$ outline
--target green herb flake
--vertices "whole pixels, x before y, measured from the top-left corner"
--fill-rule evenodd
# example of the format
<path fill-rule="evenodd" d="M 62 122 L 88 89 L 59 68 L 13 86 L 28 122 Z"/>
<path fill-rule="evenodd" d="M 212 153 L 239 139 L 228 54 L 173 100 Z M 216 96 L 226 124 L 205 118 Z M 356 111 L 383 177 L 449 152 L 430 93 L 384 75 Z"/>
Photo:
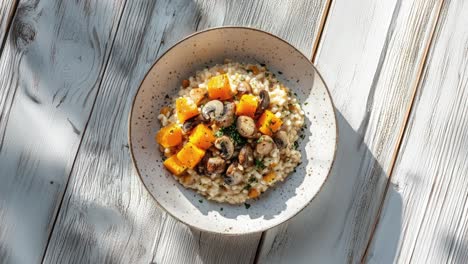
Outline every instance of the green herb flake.
<path fill-rule="evenodd" d="M 305 102 L 304 105 L 308 105 L 308 102 Z"/>
<path fill-rule="evenodd" d="M 252 178 L 249 178 L 248 182 L 250 183 L 257 182 L 257 179 L 254 177 L 250 177 Z"/>
<path fill-rule="evenodd" d="M 223 207 L 222 208 L 221 206 L 220 211 L 223 211 Z"/>
<path fill-rule="evenodd" d="M 246 73 L 252 73 L 254 72 L 250 69 L 245 70 L 248 72 Z"/>
<path fill-rule="evenodd" d="M 257 159 L 256 158 L 255 163 L 256 168 L 262 170 L 266 168 L 266 167 L 263 163 L 263 162 Z"/>
<path fill-rule="evenodd" d="M 249 183 L 245 185 L 243 189 L 244 190 L 250 190 L 252 186 L 251 185 L 250 183 Z"/>
<path fill-rule="evenodd" d="M 297 141 L 295 141 L 294 144 L 294 148 L 297 149 L 298 149 L 299 145 Z"/>
<path fill-rule="evenodd" d="M 230 126 L 225 128 L 221 128 L 219 131 L 223 134 L 220 135 L 225 135 L 231 138 L 233 142 L 236 147 L 240 147 L 244 146 L 247 142 L 247 140 L 238 133 L 236 126 L 236 122 L 234 122 L 233 125 Z"/>
<path fill-rule="evenodd" d="M 215 136 L 218 137 L 219 137 L 223 136 L 223 132 L 220 130 L 219 130 L 215 132 Z"/>
<path fill-rule="evenodd" d="M 202 201 L 200 198 L 199 203 L 203 203 L 203 199 Z"/>
<path fill-rule="evenodd" d="M 246 203 L 244 203 L 246 209 L 248 209 L 252 206 L 250 204 Z"/>

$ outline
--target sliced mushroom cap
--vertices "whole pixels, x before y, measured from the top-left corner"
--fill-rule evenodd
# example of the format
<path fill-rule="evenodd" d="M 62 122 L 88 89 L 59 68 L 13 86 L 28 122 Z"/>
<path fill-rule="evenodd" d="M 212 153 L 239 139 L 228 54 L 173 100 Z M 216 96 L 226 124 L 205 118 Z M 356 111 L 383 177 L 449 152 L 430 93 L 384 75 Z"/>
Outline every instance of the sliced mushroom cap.
<path fill-rule="evenodd" d="M 207 164 L 208 160 L 212 157 L 212 155 L 210 151 L 207 151 L 200 162 L 199 163 L 196 168 L 198 174 L 203 175 L 207 173 Z"/>
<path fill-rule="evenodd" d="M 227 102 L 224 106 L 223 111 L 220 117 L 216 119 L 216 124 L 221 127 L 228 127 L 233 124 L 233 123 L 235 119 L 235 104 L 232 102 Z"/>
<path fill-rule="evenodd" d="M 270 153 L 274 148 L 274 142 L 272 138 L 270 136 L 266 135 L 262 135 L 257 141 L 256 150 L 257 153 L 263 156 L 264 156 Z"/>
<path fill-rule="evenodd" d="M 212 157 L 207 160 L 206 167 L 208 173 L 223 173 L 226 167 L 226 161 L 219 157 Z"/>
<path fill-rule="evenodd" d="M 268 91 L 264 90 L 263 90 L 259 92 L 260 102 L 256 110 L 255 115 L 257 117 L 258 117 L 267 109 L 268 109 L 270 103 L 270 99 Z"/>
<path fill-rule="evenodd" d="M 224 177 L 224 182 L 229 185 L 236 185 L 242 182 L 242 172 L 239 167 L 239 163 L 235 162 L 228 167 L 226 171 L 226 175 Z"/>
<path fill-rule="evenodd" d="M 237 119 L 236 123 L 236 127 L 238 132 L 241 136 L 249 138 L 254 136 L 256 132 L 256 127 L 255 122 L 251 117 L 245 116 L 239 116 Z"/>
<path fill-rule="evenodd" d="M 201 123 L 202 121 L 199 115 L 194 117 L 193 117 L 185 121 L 182 127 L 183 132 L 187 134 L 190 131 L 197 125 Z"/>
<path fill-rule="evenodd" d="M 224 106 L 222 102 L 218 100 L 211 100 L 204 105 L 201 111 L 203 113 L 201 113 L 204 119 L 207 120 L 215 120 L 221 118 L 224 112 Z"/>
<path fill-rule="evenodd" d="M 275 134 L 273 138 L 278 148 L 285 148 L 289 146 L 289 138 L 286 131 L 279 130 L 276 134 Z"/>
<path fill-rule="evenodd" d="M 214 145 L 220 152 L 220 156 L 226 160 L 230 159 L 232 156 L 234 152 L 234 145 L 232 141 L 229 137 L 225 136 L 220 136 L 222 137 L 217 138 Z"/>
<path fill-rule="evenodd" d="M 252 148 L 248 145 L 245 145 L 240 151 L 238 157 L 239 163 L 245 168 L 250 167 L 254 165 L 254 159 L 253 152 Z"/>
<path fill-rule="evenodd" d="M 252 91 L 251 85 L 246 81 L 242 81 L 242 82 L 238 84 L 237 89 L 238 92 L 242 94 L 245 93 L 251 93 Z"/>

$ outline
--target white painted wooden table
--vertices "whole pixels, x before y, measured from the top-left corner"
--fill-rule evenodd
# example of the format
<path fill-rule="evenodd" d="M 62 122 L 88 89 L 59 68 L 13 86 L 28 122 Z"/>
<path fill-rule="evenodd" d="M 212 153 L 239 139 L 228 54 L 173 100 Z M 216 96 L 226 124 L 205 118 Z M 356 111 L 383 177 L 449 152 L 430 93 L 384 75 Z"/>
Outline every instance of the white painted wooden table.
<path fill-rule="evenodd" d="M 468 263 L 468 0 L 292 0 L 284 1 L 220 0 L 85 0 L 0 0 L 0 263 L 354 263 Z M 244 25 L 259 28 L 283 37 L 297 47 L 315 63 L 327 82 L 336 105 L 340 136 L 336 162 L 329 179 L 318 197 L 300 214 L 286 223 L 265 233 L 236 237 L 226 237 L 193 230 L 173 219 L 157 207 L 136 176 L 130 160 L 127 142 L 127 119 L 131 101 L 139 83 L 156 58 L 182 37 L 198 30 L 221 25 Z"/>

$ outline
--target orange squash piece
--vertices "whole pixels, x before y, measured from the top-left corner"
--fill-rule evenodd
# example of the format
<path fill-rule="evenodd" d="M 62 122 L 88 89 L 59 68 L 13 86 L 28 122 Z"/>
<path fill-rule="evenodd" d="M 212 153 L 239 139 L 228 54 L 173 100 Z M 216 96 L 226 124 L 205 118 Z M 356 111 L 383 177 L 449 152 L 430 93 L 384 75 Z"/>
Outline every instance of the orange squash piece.
<path fill-rule="evenodd" d="M 169 112 L 170 114 L 171 108 L 167 106 L 163 107 L 162 107 L 160 111 L 160 114 L 162 114 L 166 116 L 168 116 Z"/>
<path fill-rule="evenodd" d="M 172 173 L 177 176 L 181 174 L 185 171 L 186 167 L 182 165 L 180 161 L 177 159 L 176 155 L 174 155 L 170 157 L 163 162 L 164 166 Z"/>
<path fill-rule="evenodd" d="M 257 198 L 260 194 L 260 193 L 257 189 L 253 188 L 249 190 L 248 195 L 249 198 Z"/>
<path fill-rule="evenodd" d="M 195 145 L 190 142 L 187 142 L 180 151 L 176 154 L 177 158 L 183 166 L 193 169 L 201 160 L 205 154 L 205 150 L 201 149 Z"/>
<path fill-rule="evenodd" d="M 255 95 L 245 94 L 244 94 L 237 105 L 236 110 L 236 115 L 240 116 L 241 115 L 249 116 L 250 117 L 254 118 L 255 114 L 258 104 L 258 99 Z"/>
<path fill-rule="evenodd" d="M 260 132 L 267 135 L 271 136 L 274 133 L 279 130 L 283 122 L 282 122 L 280 118 L 276 117 L 276 115 L 271 112 L 272 111 L 266 110 L 261 116 L 257 122 L 257 126 Z"/>
<path fill-rule="evenodd" d="M 167 148 L 179 145 L 182 141 L 182 131 L 180 127 L 176 124 L 170 124 L 160 129 L 158 133 L 156 135 L 156 139 L 157 143 L 158 143 L 165 148 Z"/>
<path fill-rule="evenodd" d="M 254 66 L 250 66 L 249 68 L 252 72 L 254 75 L 258 75 L 260 72 L 260 71 L 257 66 L 253 65 Z"/>
<path fill-rule="evenodd" d="M 198 147 L 205 150 L 211 147 L 216 138 L 212 130 L 205 125 L 203 124 L 198 124 L 194 129 L 191 134 L 189 138 L 189 141 Z"/>
<path fill-rule="evenodd" d="M 264 176 L 263 175 L 263 180 L 267 183 L 271 183 L 276 177 L 276 173 L 273 171 L 271 172 L 270 172 Z"/>
<path fill-rule="evenodd" d="M 176 99 L 176 111 L 177 117 L 180 123 L 182 123 L 191 118 L 199 114 L 198 108 L 196 104 L 191 100 L 188 99 L 184 97 L 179 97 L 181 98 Z"/>
<path fill-rule="evenodd" d="M 227 74 L 221 74 L 223 75 L 218 75 L 210 78 L 208 81 L 207 87 L 208 91 L 208 95 L 210 99 L 227 100 L 232 98 L 234 94 L 232 92 Z"/>

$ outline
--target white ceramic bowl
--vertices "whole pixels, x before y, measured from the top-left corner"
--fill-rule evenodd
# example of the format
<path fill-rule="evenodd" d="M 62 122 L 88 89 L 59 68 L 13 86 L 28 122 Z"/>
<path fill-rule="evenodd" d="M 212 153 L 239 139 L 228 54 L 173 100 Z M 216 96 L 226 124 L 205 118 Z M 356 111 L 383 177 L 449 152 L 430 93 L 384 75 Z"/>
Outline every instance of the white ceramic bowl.
<path fill-rule="evenodd" d="M 337 127 L 333 104 L 323 79 L 308 58 L 291 45 L 278 37 L 256 29 L 241 27 L 222 27 L 205 30 L 189 36 L 176 44 L 160 57 L 146 75 L 134 99 L 129 122 L 129 143 L 133 161 L 141 180 L 160 206 L 177 219 L 197 229 L 211 232 L 227 234 L 245 234 L 267 230 L 291 218 L 304 208 L 317 194 L 327 178 L 334 160 L 337 140 Z M 176 95 L 182 80 L 194 74 L 197 70 L 222 62 L 226 57 L 235 61 L 265 63 L 270 70 L 275 73 L 280 80 L 295 93 L 303 108 L 307 129 L 304 133 L 305 137 L 298 146 L 302 154 L 302 164 L 297 167 L 296 172 L 288 176 L 284 182 L 278 183 L 261 196 L 259 200 L 250 202 L 250 207 L 243 205 L 229 205 L 209 201 L 192 190 L 186 189 L 174 179 L 163 167 L 161 154 L 153 137 L 160 128 L 157 116 L 161 107 L 169 102 L 168 98 Z"/>

